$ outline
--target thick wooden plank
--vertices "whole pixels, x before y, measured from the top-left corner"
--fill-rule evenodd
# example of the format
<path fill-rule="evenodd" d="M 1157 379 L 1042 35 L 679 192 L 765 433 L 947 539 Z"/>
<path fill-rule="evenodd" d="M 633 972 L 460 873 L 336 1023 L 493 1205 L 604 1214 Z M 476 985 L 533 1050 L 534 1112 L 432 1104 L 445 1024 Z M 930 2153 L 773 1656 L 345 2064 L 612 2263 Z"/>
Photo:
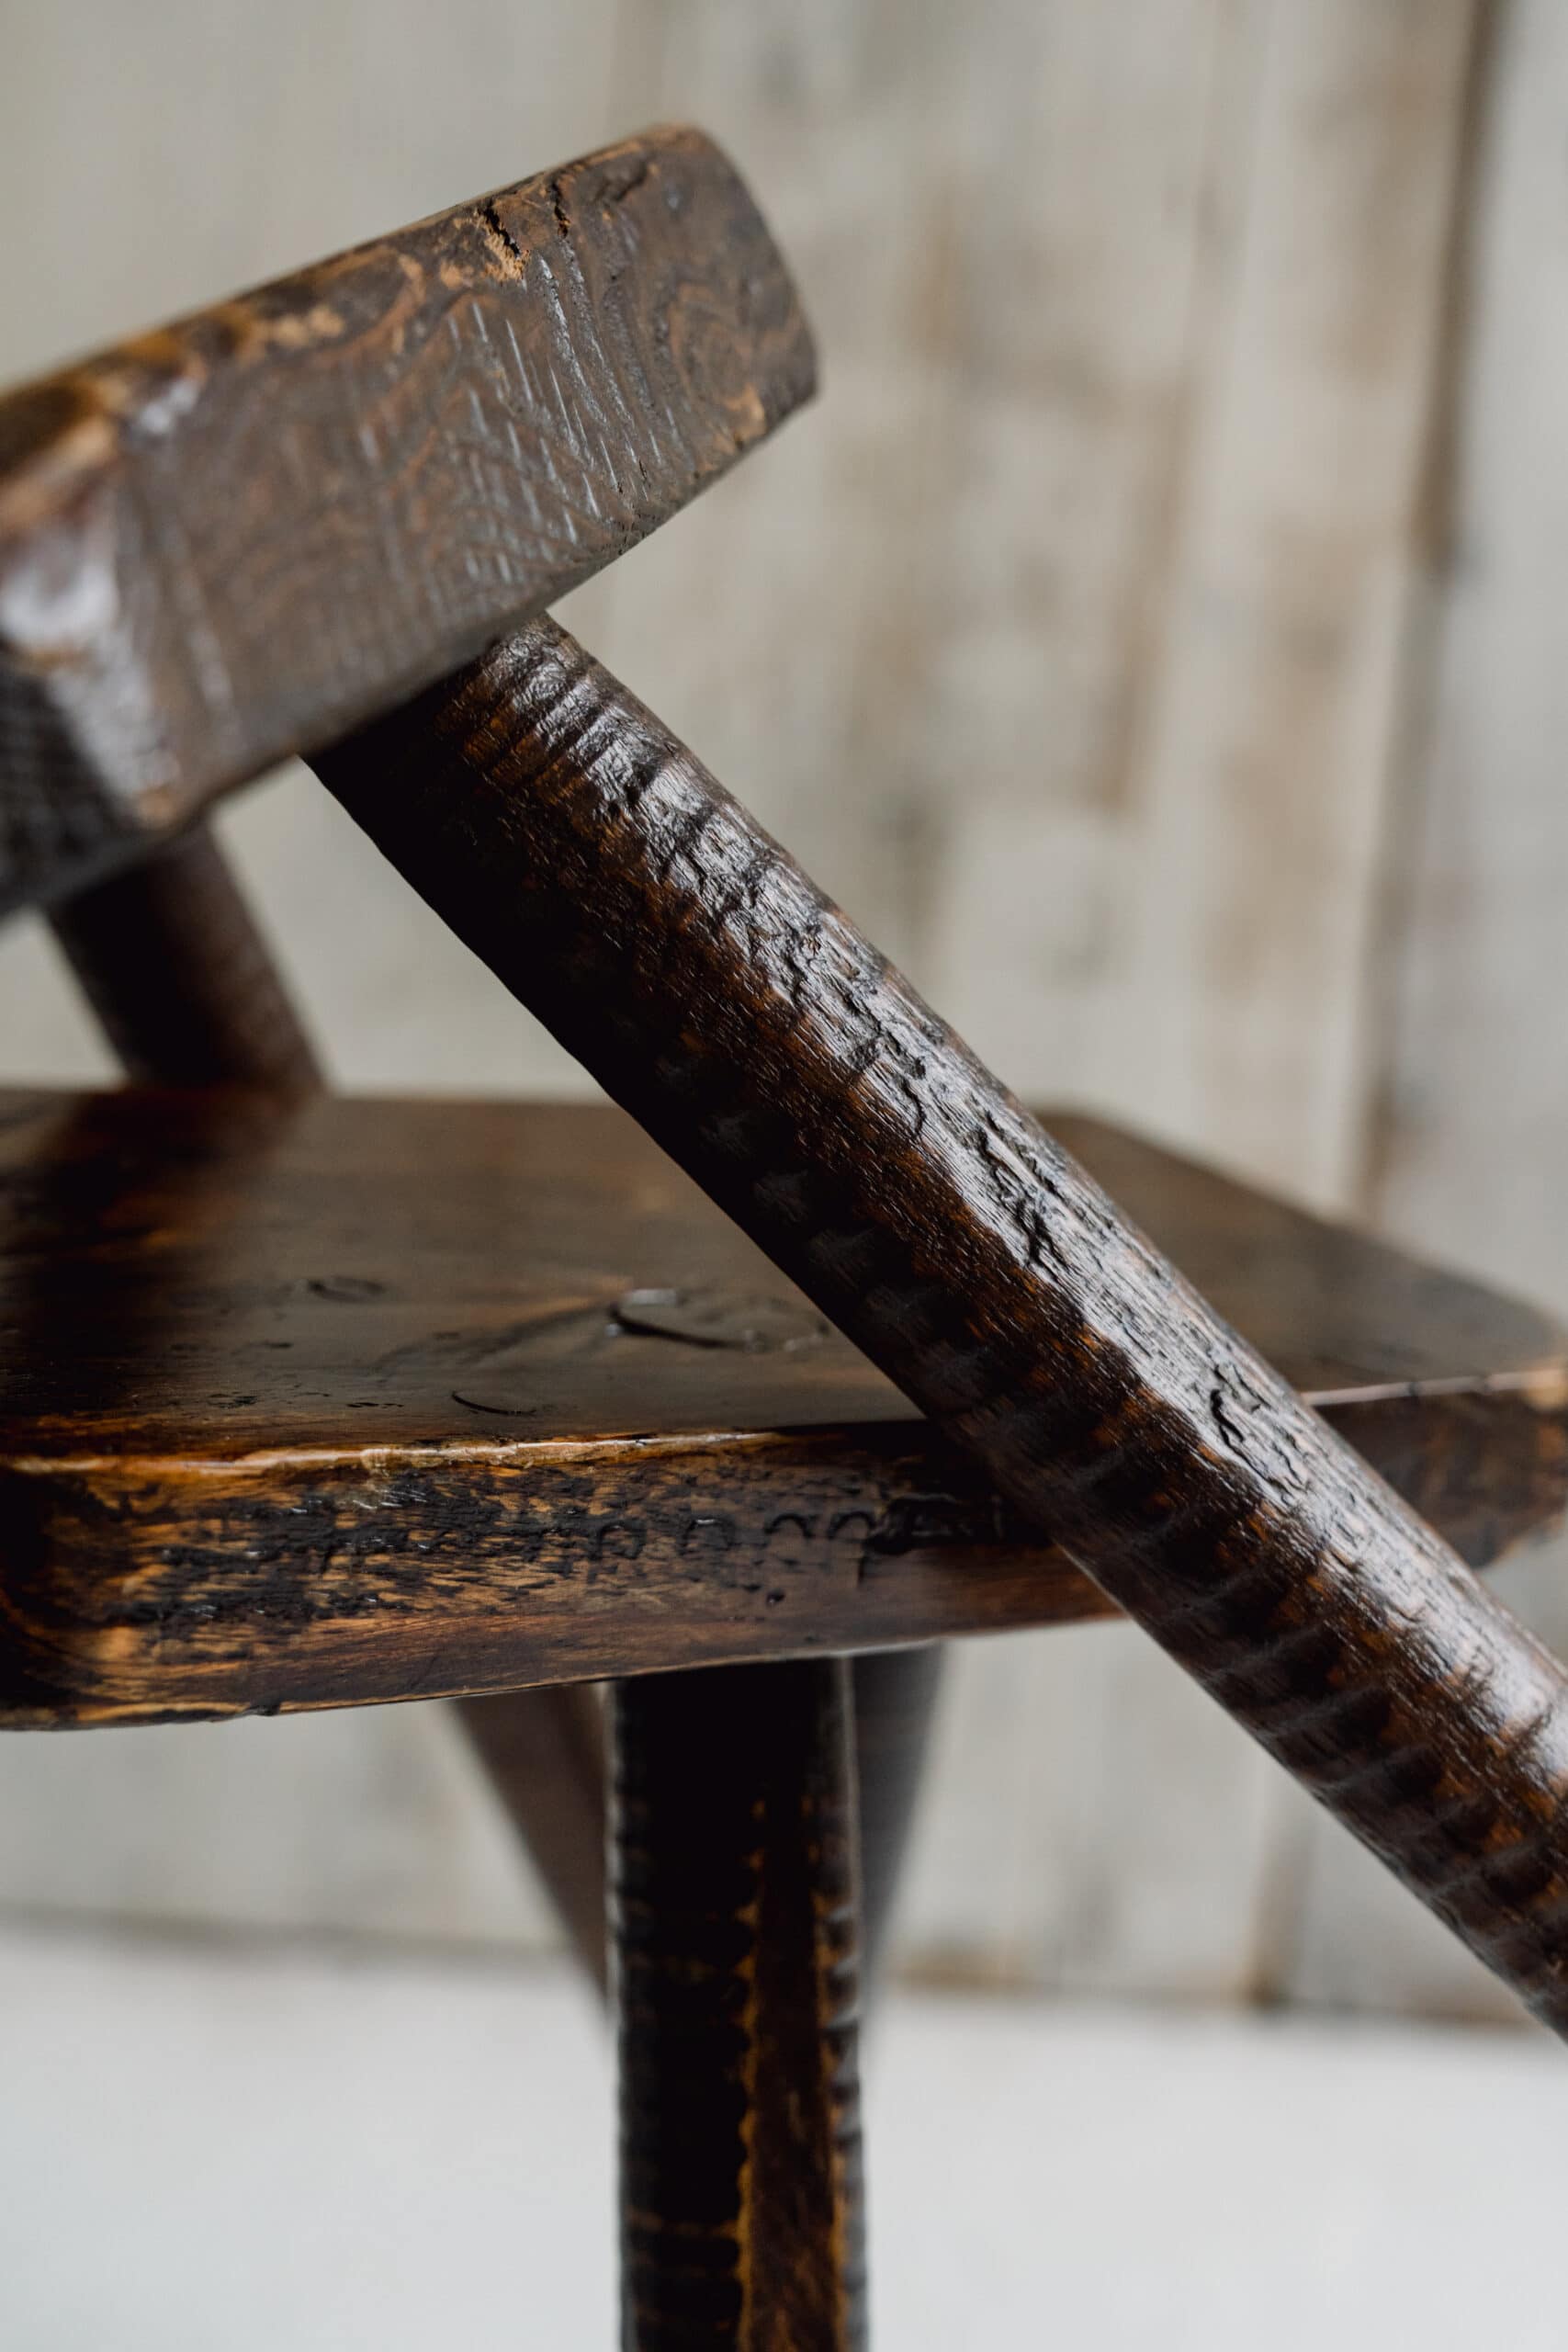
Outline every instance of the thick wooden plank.
<path fill-rule="evenodd" d="M 1568 2023 L 1568 1677 L 1443 1546 L 1177 1274 L 668 730 L 553 624 L 537 622 L 474 667 L 317 762 L 341 799 L 432 905 L 846 1333 L 977 1463 L 1023 1519 L 1056 1536 L 1094 1579 L 1556 2030 Z"/>
<path fill-rule="evenodd" d="M 460 1691 L 793 1651 L 813 1641 L 850 1648 L 1102 1613 L 1104 1596 L 996 1503 L 897 1392 L 619 1113 L 606 1107 L 254 1100 L 242 1095 L 0 1096 L 6 1337 L 0 1340 L 1 1527 L 12 1645 L 3 1692 L 11 1716 L 103 1720 Z M 1546 1318 L 1083 1120 L 1054 1123 L 1242 1328 L 1478 1555 L 1561 1513 L 1568 1481 L 1562 1400 L 1568 1342 Z"/>
<path fill-rule="evenodd" d="M 698 132 L 671 130 L 623 142 L 137 339 L 0 401 L 0 908 L 72 887 L 284 754 L 323 742 L 565 593 L 662 522 L 810 394 L 812 345 L 785 270 L 750 199 L 726 160 Z"/>
<path fill-rule="evenodd" d="M 625 2352 L 861 2352 L 866 2334 L 858 2064 L 855 1814 L 847 1663 L 821 1661 L 645 1679 L 613 1694 L 612 1907 L 621 2085 L 621 2218 Z"/>

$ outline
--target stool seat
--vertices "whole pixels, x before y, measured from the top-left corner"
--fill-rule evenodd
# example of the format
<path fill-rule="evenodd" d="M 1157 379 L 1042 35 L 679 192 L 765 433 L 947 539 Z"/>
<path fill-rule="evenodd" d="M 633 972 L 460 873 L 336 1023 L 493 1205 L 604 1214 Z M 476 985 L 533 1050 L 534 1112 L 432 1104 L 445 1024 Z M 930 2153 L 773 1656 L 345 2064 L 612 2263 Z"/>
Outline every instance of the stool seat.
<path fill-rule="evenodd" d="M 620 1112 L 609 1106 L 310 1098 L 290 1102 L 238 1090 L 0 1094 L 0 1603 L 6 1623 L 0 1720 L 14 1725 L 151 1720 L 433 1696 L 902 1643 L 1115 1613 L 1096 1585 L 1009 1512 L 910 1406 Z M 1303 1213 L 1099 1122 L 1048 1110 L 1045 1122 L 1228 1317 L 1476 1566 L 1558 1518 L 1568 1497 L 1568 1337 L 1545 1317 L 1480 1284 Z"/>

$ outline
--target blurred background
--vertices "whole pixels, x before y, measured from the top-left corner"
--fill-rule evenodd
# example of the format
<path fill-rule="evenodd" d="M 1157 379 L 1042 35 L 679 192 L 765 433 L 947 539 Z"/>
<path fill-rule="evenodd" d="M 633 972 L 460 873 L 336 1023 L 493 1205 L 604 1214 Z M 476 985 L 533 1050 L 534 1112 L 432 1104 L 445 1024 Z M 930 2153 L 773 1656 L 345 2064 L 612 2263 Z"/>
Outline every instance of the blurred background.
<path fill-rule="evenodd" d="M 562 609 L 571 627 L 692 742 L 1028 1100 L 1087 1106 L 1568 1312 L 1568 804 L 1558 777 L 1568 697 L 1568 11 L 1536 0 L 0 0 L 0 376 L 7 379 L 655 119 L 693 119 L 729 146 L 795 266 L 825 361 L 820 402 L 705 500 Z M 910 2256 L 886 2341 L 953 2344 L 1017 2269 L 1021 2313 L 1085 2280 L 1105 2345 L 1255 2340 L 1234 2248 L 1175 2240 L 1159 2166 L 1223 2165 L 1250 2139 L 1279 2197 L 1256 2228 L 1291 2346 L 1410 2292 L 1450 2205 L 1473 2261 L 1401 2340 L 1549 2344 L 1546 2263 L 1529 2267 L 1528 2188 L 1568 2117 L 1504 1995 L 1131 1631 L 1102 1625 L 955 1650 L 897 1948 L 907 1996 L 886 2024 L 890 2231 Z M 317 2123 L 254 2121 L 284 2174 L 344 2134 L 325 2204 L 360 2193 L 358 2301 L 300 2299 L 292 2344 L 425 2341 L 390 2119 L 355 2141 L 354 2114 L 379 2116 L 376 2049 L 430 2032 L 428 2132 L 462 2145 L 471 2282 L 507 2229 L 564 2263 L 575 2155 L 521 2203 L 530 2149 L 581 2126 L 567 2051 L 605 2099 L 590 2015 L 547 1970 L 557 1934 L 452 1724 L 432 1708 L 0 1744 L 0 1955 L 14 2080 L 51 2109 L 92 2097 L 101 2043 L 131 2156 L 171 2073 L 133 2073 L 141 2028 L 196 2018 L 255 2120 L 299 2035 L 322 2097 Z M 343 1088 L 568 1094 L 586 1085 L 300 772 L 283 772 L 231 802 L 221 827 Z M 31 2346 L 250 2345 L 284 2308 L 256 2238 L 278 2180 L 196 2199 L 215 2276 L 246 2280 L 255 2317 L 192 2318 L 124 2215 L 118 2302 L 52 2270 L 74 2144 L 62 2126 L 59 2164 L 30 2163 L 20 2256 L 42 2265 Z M 108 1080 L 111 1066 L 39 928 L 0 934 L 0 1079 Z M 915 2227 L 931 2173 L 1014 2145 L 994 2114 L 1026 2084 L 1054 2172 L 1016 2217 Z M 1094 2149 L 1124 2227 L 1147 2165 L 1148 2278 L 1095 2270 Z M 1568 1644 L 1568 1560 L 1541 1549 L 1496 1580 L 1547 1637 Z M 497 2091 L 497 2047 L 542 2106 L 447 2113 L 454 2069 Z M 524 2341 L 607 2342 L 607 2315 L 538 2304 Z M 344 2235 L 285 2203 L 276 2222 L 305 2275 Z M 145 2162 L 190 2165 L 202 2084 Z M 510 2342 L 505 2263 L 467 2339 Z M 547 2026 L 530 2038 L 503 1988 L 527 1981 Z M 1500 2290 L 1484 2229 L 1494 2208 L 1513 2268 Z M 1317 2213 L 1325 2148 L 1352 2171 Z M 442 2156 L 406 2125 L 409 2181 Z M 917 2162 L 920 2116 L 937 2112 L 943 2145 Z M 1068 2258 L 1031 2217 L 1056 2202 Z M 1334 2099 L 1368 2120 L 1331 2141 Z M 580 2162 L 603 2188 L 597 2124 Z"/>

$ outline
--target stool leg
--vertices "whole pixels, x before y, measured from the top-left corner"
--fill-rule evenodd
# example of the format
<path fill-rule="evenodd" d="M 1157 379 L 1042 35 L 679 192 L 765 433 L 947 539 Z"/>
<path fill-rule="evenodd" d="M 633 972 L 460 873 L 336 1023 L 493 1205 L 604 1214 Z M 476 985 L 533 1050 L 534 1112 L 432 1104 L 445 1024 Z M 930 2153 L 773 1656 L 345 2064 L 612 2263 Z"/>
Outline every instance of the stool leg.
<path fill-rule="evenodd" d="M 311 1046 L 218 843 L 207 827 L 199 827 L 152 853 L 141 864 L 86 889 L 51 910 L 51 927 L 112 1045 L 132 1080 L 174 1087 L 238 1083 L 258 1085 L 290 1093 L 309 1091 L 321 1083 Z"/>
<path fill-rule="evenodd" d="M 593 1686 L 570 1684 L 462 1700 L 457 1709 L 500 1800 L 512 1818 L 572 1941 L 581 1965 L 603 1992 L 606 1983 L 604 1850 L 604 1729 Z M 856 1770 L 859 1795 L 861 1978 L 863 1997 L 869 1997 L 879 1978 L 892 1908 L 917 1802 L 941 1671 L 942 1645 L 861 1654 L 852 1661 Z"/>
<path fill-rule="evenodd" d="M 612 1952 L 619 2033 L 624 2352 L 863 2352 L 864 2291 L 856 2011 L 856 1835 L 850 1676 L 843 1661 L 814 1661 L 659 1675 L 617 1686 L 612 1703 Z"/>
<path fill-rule="evenodd" d="M 572 1683 L 457 1701 L 457 1712 L 477 1753 L 573 1942 L 579 1962 L 602 1993 L 606 1989 L 604 1843 L 605 1728 L 595 1686 Z"/>
<path fill-rule="evenodd" d="M 241 1083 L 303 1096 L 323 1082 L 312 1049 L 237 883 L 211 831 L 199 825 L 130 868 L 79 893 L 51 910 L 52 931 L 130 1078 L 170 1087 Z M 603 1734 L 596 1700 L 585 1689 L 552 1688 L 462 1702 L 464 1724 L 591 1976 L 604 1984 Z"/>
<path fill-rule="evenodd" d="M 941 1678 L 942 1645 L 859 1654 L 852 1662 L 855 1746 L 859 1798 L 861 1875 L 862 1976 L 868 1996 L 879 1981 L 900 1871 L 918 1799 Z"/>

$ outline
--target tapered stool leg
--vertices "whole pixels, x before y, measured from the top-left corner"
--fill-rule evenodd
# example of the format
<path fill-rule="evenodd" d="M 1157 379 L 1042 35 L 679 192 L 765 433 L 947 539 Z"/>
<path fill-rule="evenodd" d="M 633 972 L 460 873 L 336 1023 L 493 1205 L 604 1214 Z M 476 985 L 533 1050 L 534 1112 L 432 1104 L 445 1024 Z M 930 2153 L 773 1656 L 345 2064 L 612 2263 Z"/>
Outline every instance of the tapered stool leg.
<path fill-rule="evenodd" d="M 569 1934 L 582 1969 L 603 1993 L 606 1984 L 604 1849 L 604 1729 L 594 1686 L 567 1684 L 459 1700 L 456 1704 L 463 1725 Z"/>
<path fill-rule="evenodd" d="M 617 1686 L 612 1703 L 611 1950 L 619 2033 L 624 2349 L 634 2352 L 856 2352 L 864 2345 L 864 2278 L 856 2021 L 856 1833 L 850 1678 L 844 1662 L 827 1660 L 660 1675 Z"/>
<path fill-rule="evenodd" d="M 929 1644 L 902 1649 L 863 1653 L 852 1661 L 855 1751 L 859 1788 L 861 1961 L 863 1984 L 869 1998 L 880 1976 L 905 1854 L 918 1801 L 942 1674 L 943 1645 Z"/>

